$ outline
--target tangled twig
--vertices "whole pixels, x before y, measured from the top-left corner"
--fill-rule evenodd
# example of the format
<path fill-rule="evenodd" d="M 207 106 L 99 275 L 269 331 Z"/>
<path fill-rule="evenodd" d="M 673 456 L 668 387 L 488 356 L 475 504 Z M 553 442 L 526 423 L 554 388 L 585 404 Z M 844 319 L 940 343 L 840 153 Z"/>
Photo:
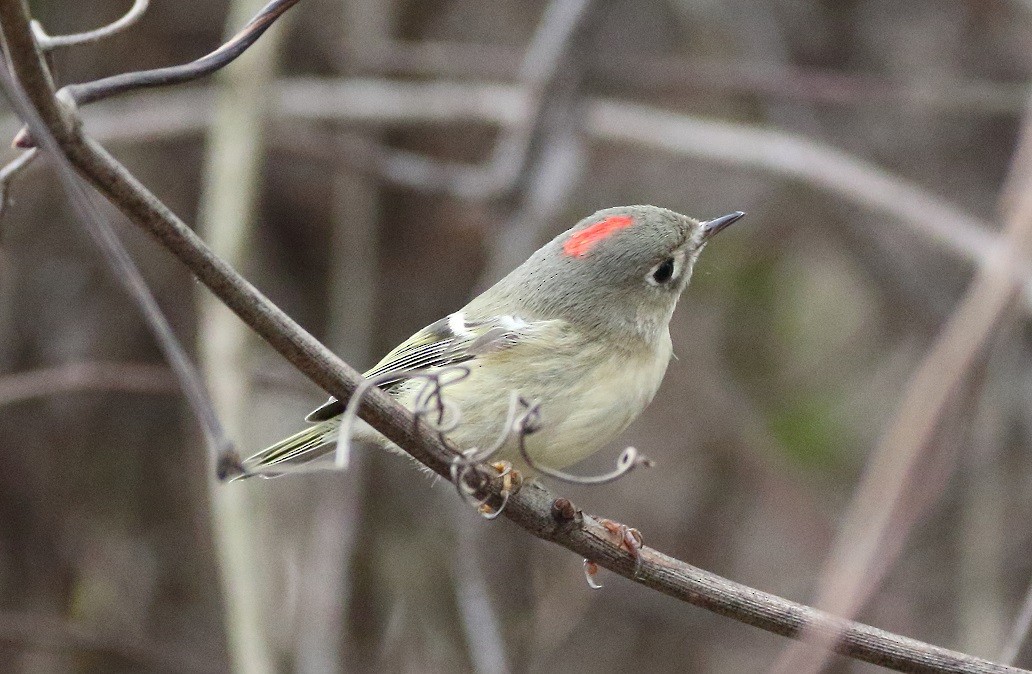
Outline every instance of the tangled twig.
<path fill-rule="evenodd" d="M 455 404 L 446 400 L 442 393 L 444 388 L 467 378 L 471 372 L 470 367 L 463 365 L 452 365 L 436 371 L 417 372 L 416 376 L 425 380 L 415 399 L 413 413 L 417 424 L 433 412 L 437 413 L 436 421 L 427 422 L 441 437 L 457 428 L 461 422 L 461 409 Z M 454 378 L 446 379 L 454 374 Z"/>

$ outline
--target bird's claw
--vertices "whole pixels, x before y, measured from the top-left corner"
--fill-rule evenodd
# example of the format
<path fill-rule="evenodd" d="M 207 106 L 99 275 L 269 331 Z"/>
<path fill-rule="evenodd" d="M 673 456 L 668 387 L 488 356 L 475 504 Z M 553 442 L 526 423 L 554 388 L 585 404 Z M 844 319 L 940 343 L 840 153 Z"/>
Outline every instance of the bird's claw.
<path fill-rule="evenodd" d="M 634 571 L 633 575 L 637 577 L 641 568 L 642 563 L 641 550 L 643 546 L 643 537 L 638 529 L 604 518 L 598 521 L 605 529 L 616 537 L 616 544 L 629 552 L 634 560 Z"/>
<path fill-rule="evenodd" d="M 502 489 L 498 492 L 503 502 L 496 508 L 491 507 L 486 501 L 479 506 L 479 512 L 486 519 L 495 519 L 503 512 L 511 495 L 518 491 L 522 487 L 523 479 L 521 473 L 513 468 L 509 461 L 497 461 L 490 464 L 499 474 L 492 479 L 500 479 L 502 483 Z"/>

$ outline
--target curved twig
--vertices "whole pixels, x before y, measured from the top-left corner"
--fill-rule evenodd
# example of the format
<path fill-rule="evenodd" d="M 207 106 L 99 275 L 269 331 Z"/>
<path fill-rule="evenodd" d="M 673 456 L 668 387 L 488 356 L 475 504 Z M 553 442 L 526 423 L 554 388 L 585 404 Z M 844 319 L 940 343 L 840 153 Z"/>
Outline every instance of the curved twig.
<path fill-rule="evenodd" d="M 151 70 L 121 74 L 86 83 L 67 85 L 61 92 L 68 95 L 75 104 L 80 106 L 130 91 L 189 82 L 211 74 L 226 66 L 242 54 L 283 14 L 301 0 L 272 0 L 234 36 L 214 51 L 190 63 Z"/>
<path fill-rule="evenodd" d="M 533 459 L 526 448 L 526 437 L 540 429 L 540 404 L 536 402 L 530 403 L 521 398 L 520 402 L 527 408 L 525 412 L 515 423 L 520 454 L 530 467 L 535 471 L 566 483 L 585 485 L 599 485 L 612 482 L 626 475 L 637 467 L 650 468 L 655 463 L 632 446 L 625 448 L 618 459 L 616 467 L 608 473 L 595 476 L 578 476 L 543 465 Z"/>
<path fill-rule="evenodd" d="M 33 20 L 30 24 L 34 37 L 40 49 L 45 52 L 59 48 L 84 44 L 101 40 L 114 35 L 132 26 L 141 18 L 148 8 L 150 0 L 135 0 L 133 6 L 122 17 L 111 23 L 91 31 L 69 35 L 55 36 L 48 35 L 38 21 Z"/>

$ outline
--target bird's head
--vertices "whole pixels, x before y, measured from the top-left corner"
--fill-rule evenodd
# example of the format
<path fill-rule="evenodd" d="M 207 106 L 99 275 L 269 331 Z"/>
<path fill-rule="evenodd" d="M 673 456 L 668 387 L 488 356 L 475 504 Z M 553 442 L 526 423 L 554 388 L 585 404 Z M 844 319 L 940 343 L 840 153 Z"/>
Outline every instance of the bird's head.
<path fill-rule="evenodd" d="M 712 237 L 745 214 L 738 211 L 714 219 L 702 221 L 660 207 L 640 205 L 604 209 L 582 220 L 544 246 L 503 281 L 511 297 L 537 314 L 546 317 L 561 317 L 591 329 L 627 331 L 648 339 L 655 338 L 667 325 L 681 293 L 687 285 L 698 255 Z"/>

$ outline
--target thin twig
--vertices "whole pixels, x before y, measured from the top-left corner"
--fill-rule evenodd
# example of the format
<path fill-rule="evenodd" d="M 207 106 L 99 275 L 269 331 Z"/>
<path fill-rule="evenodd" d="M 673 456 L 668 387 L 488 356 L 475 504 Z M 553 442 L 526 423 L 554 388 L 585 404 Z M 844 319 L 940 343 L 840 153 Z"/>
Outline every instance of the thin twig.
<path fill-rule="evenodd" d="M 815 628 L 844 635 L 833 646 L 841 654 L 905 671 L 990 672 L 1015 672 L 1019 670 L 943 649 L 832 616 L 732 582 L 642 546 L 635 556 L 613 541 L 611 532 L 594 517 L 582 514 L 570 520 L 557 521 L 552 506 L 557 496 L 532 482 L 513 495 L 505 512 L 509 519 L 539 538 L 555 542 L 621 575 L 676 598 L 785 636 L 798 636 L 803 629 Z M 252 328 L 300 370 L 338 399 L 347 399 L 358 387 L 361 377 L 293 321 L 217 256 L 178 218 L 97 144 L 73 132 L 56 135 L 66 156 L 92 184 L 135 223 L 155 237 Z M 360 417 L 436 473 L 446 475 L 455 450 L 442 443 L 433 430 L 413 422 L 413 416 L 383 391 L 371 390 L 366 396 Z M 38 84 L 41 64 L 31 40 L 9 39 L 15 32 L 30 37 L 26 9 L 20 0 L 0 0 L 0 25 L 8 38 L 9 58 L 20 82 L 27 88 Z M 33 101 L 53 97 L 50 91 L 33 92 Z"/>
<path fill-rule="evenodd" d="M 152 70 L 121 74 L 86 83 L 67 85 L 63 90 L 77 105 L 81 106 L 133 90 L 185 83 L 207 76 L 226 66 L 246 51 L 280 16 L 301 0 L 272 0 L 235 35 L 216 50 L 190 63 Z"/>
<path fill-rule="evenodd" d="M 117 75 L 90 82 L 67 85 L 61 89 L 61 96 L 74 106 L 78 107 L 134 90 L 179 84 L 196 80 L 211 74 L 226 66 L 242 54 L 283 14 L 301 0 L 272 0 L 235 35 L 216 50 L 187 64 Z M 13 140 L 16 147 L 29 148 L 34 146 L 35 142 L 24 130 Z"/>
<path fill-rule="evenodd" d="M 516 430 L 518 447 L 523 460 L 535 471 L 566 483 L 586 485 L 597 485 L 610 483 L 626 475 L 638 467 L 650 468 L 654 465 L 652 460 L 642 454 L 634 447 L 626 447 L 618 458 L 616 467 L 611 471 L 602 475 L 582 477 L 554 469 L 535 461 L 526 447 L 526 440 L 528 436 L 539 430 L 541 421 L 540 407 L 539 403 L 529 403 L 521 398 L 520 402 L 525 408 L 524 413 L 518 417 L 514 425 Z"/>
<path fill-rule="evenodd" d="M 40 23 L 34 20 L 30 23 L 34 36 L 40 49 L 45 52 L 59 48 L 79 45 L 99 41 L 114 35 L 131 27 L 141 18 L 148 8 L 149 0 L 136 0 L 128 12 L 114 22 L 88 32 L 58 36 L 51 36 L 47 34 Z"/>

